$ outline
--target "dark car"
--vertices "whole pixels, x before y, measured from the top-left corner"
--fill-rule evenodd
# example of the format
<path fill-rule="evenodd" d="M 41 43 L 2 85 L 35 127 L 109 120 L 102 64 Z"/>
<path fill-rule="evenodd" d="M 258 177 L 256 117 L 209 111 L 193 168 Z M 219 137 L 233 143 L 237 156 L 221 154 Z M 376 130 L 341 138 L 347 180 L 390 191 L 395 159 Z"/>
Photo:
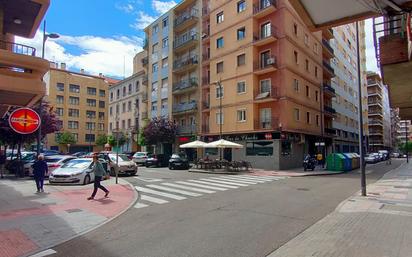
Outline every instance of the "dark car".
<path fill-rule="evenodd" d="M 168 165 L 169 156 L 168 156 L 164 154 L 149 154 L 148 157 L 145 162 L 145 166 L 148 167 L 154 166 L 159 167 L 167 167 Z"/>
<path fill-rule="evenodd" d="M 173 154 L 169 160 L 169 168 L 170 170 L 177 169 L 189 169 L 189 163 L 188 159 L 186 155 L 181 153 L 177 153 L 179 154 Z"/>

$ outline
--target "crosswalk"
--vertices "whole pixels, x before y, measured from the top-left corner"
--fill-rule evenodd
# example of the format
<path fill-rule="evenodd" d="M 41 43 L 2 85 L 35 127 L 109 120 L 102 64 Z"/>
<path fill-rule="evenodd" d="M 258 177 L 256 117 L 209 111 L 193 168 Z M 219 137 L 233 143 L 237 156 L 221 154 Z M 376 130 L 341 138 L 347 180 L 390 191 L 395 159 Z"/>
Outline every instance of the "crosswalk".
<path fill-rule="evenodd" d="M 135 186 L 135 188 L 139 193 L 139 198 L 134 207 L 137 208 L 143 208 L 155 205 L 166 204 L 175 200 L 179 201 L 194 197 L 198 197 L 207 194 L 212 194 L 227 190 L 236 189 L 269 182 L 285 179 L 285 177 L 264 176 L 242 175 L 229 175 L 225 176 L 220 176 L 186 180 L 182 181 L 167 182 L 156 184 L 149 184 L 142 186 Z"/>

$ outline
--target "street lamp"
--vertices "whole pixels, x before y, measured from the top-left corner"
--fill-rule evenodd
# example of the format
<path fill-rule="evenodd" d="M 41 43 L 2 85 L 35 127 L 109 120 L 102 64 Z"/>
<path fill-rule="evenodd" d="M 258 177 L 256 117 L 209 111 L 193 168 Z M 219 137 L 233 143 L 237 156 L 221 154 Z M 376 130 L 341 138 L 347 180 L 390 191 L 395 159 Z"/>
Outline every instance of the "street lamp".
<path fill-rule="evenodd" d="M 51 33 L 47 34 L 46 31 L 46 20 L 44 20 L 43 27 L 43 31 L 42 50 L 42 59 L 46 58 L 45 57 L 45 44 L 48 38 L 55 39 L 59 38 L 60 37 L 59 35 L 55 33 Z M 41 126 L 39 126 L 37 133 L 37 156 L 41 155 L 40 154 L 41 142 Z M 41 120 L 42 118 L 42 106 L 43 98 L 40 99 L 39 114 Z"/>
<path fill-rule="evenodd" d="M 89 123 L 89 152 L 92 152 L 92 136 L 91 138 L 92 132 L 92 127 L 93 129 L 92 122 L 92 116 L 90 113 L 88 116 L 90 122 Z"/>

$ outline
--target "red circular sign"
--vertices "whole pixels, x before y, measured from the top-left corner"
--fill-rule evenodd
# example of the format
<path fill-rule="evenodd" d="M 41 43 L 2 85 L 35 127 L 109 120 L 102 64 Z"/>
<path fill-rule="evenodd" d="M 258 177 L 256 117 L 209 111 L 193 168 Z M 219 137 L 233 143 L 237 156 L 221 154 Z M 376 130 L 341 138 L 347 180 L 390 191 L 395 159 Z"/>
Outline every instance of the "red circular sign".
<path fill-rule="evenodd" d="M 12 112 L 10 116 L 9 117 L 9 124 L 12 129 L 16 132 L 20 134 L 30 134 L 34 132 L 39 128 L 41 124 L 41 120 L 40 117 L 37 112 L 29 108 L 19 108 Z"/>

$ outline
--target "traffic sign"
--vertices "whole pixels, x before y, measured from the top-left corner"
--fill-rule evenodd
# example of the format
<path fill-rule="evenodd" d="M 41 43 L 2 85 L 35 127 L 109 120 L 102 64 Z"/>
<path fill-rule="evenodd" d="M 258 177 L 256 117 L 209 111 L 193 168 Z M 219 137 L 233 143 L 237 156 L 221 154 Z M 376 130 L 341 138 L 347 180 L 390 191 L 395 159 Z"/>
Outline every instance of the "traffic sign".
<path fill-rule="evenodd" d="M 37 112 L 29 108 L 19 108 L 12 112 L 9 117 L 9 124 L 12 129 L 17 133 L 22 134 L 29 134 L 33 133 L 38 130 L 41 124 L 41 120 L 40 117 Z"/>

